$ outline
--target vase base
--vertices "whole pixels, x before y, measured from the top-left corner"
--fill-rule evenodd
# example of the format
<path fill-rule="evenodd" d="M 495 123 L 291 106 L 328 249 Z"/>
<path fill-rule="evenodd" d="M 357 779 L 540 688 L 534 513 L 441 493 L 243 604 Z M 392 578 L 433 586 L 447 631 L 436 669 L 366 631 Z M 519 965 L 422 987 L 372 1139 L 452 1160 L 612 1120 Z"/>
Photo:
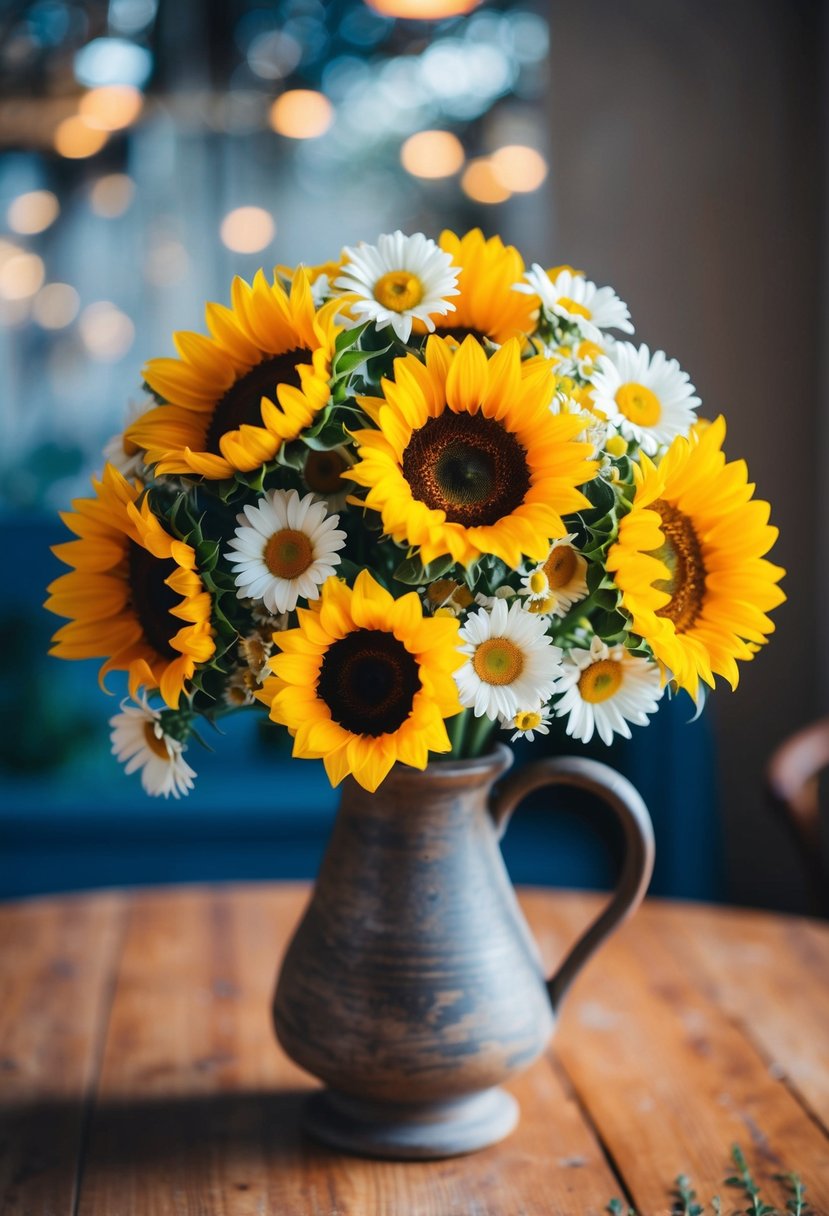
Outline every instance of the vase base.
<path fill-rule="evenodd" d="M 517 1101 L 504 1090 L 495 1087 L 476 1094 L 443 1102 L 409 1104 L 360 1099 L 326 1089 L 315 1093 L 307 1104 L 303 1121 L 305 1130 L 317 1140 L 351 1153 L 399 1160 L 441 1158 L 474 1152 L 502 1140 L 515 1128 L 520 1115 Z"/>

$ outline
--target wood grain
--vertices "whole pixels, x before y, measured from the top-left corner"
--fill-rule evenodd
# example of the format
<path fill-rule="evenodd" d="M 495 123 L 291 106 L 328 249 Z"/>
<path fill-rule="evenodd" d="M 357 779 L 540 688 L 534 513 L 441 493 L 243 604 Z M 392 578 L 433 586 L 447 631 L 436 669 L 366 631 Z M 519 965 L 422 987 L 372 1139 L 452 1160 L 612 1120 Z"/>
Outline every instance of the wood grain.
<path fill-rule="evenodd" d="M 828 928 L 802 920 L 662 903 L 647 904 L 572 987 L 551 1052 L 510 1086 L 522 1106 L 522 1123 L 509 1141 L 471 1157 L 406 1165 L 341 1156 L 306 1141 L 298 1129 L 302 1105 L 314 1083 L 284 1056 L 273 1037 L 269 1008 L 278 961 L 308 895 L 304 887 L 189 889 L 0 906 L 0 1212 L 89 1216 L 260 1216 L 600 1216 L 611 1196 L 631 1195 L 641 1216 L 666 1216 L 675 1174 L 690 1172 L 702 1198 L 721 1192 L 724 1213 L 746 1205 L 721 1188 L 731 1143 L 739 1141 L 770 1199 L 786 1198 L 770 1177 L 784 1164 L 803 1173 L 815 1213 L 829 1213 L 829 1140 L 825 1127 Z M 520 900 L 551 968 L 599 906 L 598 897 L 527 891 Z"/>
<path fill-rule="evenodd" d="M 111 983 L 120 943 L 122 900 L 114 895 L 88 899 L 67 899 L 29 903 L 3 908 L 0 917 L 0 1207 L 4 1214 L 53 1213 L 60 1216 L 73 1212 L 86 1119 L 111 997 Z"/>
<path fill-rule="evenodd" d="M 674 907 L 662 904 L 658 915 L 678 957 L 700 977 L 705 993 L 733 1019 L 763 1055 L 771 1074 L 789 1085 L 829 1133 L 829 935 L 825 928 L 794 917 L 766 915 L 740 910 Z"/>
<path fill-rule="evenodd" d="M 217 1211 L 238 1213 L 271 1212 L 294 1216 L 364 1216 L 373 1212 L 419 1216 L 452 1216 L 474 1210 L 477 1216 L 500 1216 L 520 1202 L 524 1216 L 570 1211 L 597 1216 L 619 1187 L 593 1135 L 547 1060 L 542 1062 L 511 1087 L 522 1106 L 522 1124 L 509 1142 L 471 1158 L 407 1166 L 348 1158 L 307 1143 L 298 1130 L 301 1103 L 314 1082 L 288 1061 L 275 1042 L 268 1011 L 277 965 L 299 913 L 303 897 L 295 890 L 186 893 L 139 898 L 132 908 L 106 1048 L 79 1209 L 80 1216 Z"/>
<path fill-rule="evenodd" d="M 705 1198 L 721 1191 L 731 1144 L 739 1143 L 764 1190 L 783 1206 L 784 1196 L 773 1176 L 785 1167 L 800 1171 L 816 1211 L 829 1212 L 829 1140 L 731 1015 L 719 1007 L 715 996 L 706 994 L 706 977 L 693 959 L 677 950 L 675 925 L 663 918 L 661 905 L 648 907 L 607 946 L 600 961 L 575 984 L 554 1048 L 614 1160 L 621 1165 L 629 1189 L 641 1213 L 665 1211 L 665 1185 L 680 1173 L 690 1174 Z M 572 934 L 594 906 L 593 899 L 574 897 L 549 904 L 540 896 L 538 916 L 547 916 Z M 729 935 L 729 917 L 724 916 L 693 928 L 699 950 L 708 956 L 717 939 Z M 733 994 L 740 1003 L 742 1021 L 750 1020 L 756 1001 L 754 993 Z M 798 1012 L 789 1001 L 788 1014 L 794 1028 L 798 1023 Z M 799 988 L 805 993 L 808 979 L 803 968 Z"/>

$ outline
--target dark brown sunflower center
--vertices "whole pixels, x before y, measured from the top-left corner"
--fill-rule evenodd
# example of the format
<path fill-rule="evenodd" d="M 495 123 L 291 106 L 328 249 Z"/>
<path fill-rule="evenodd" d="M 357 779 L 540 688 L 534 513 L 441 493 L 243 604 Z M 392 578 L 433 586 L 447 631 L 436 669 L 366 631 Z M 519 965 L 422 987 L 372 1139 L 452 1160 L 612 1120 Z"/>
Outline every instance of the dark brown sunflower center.
<path fill-rule="evenodd" d="M 670 595 L 671 599 L 664 607 L 657 610 L 656 615 L 670 619 L 678 632 L 685 632 L 692 628 L 700 614 L 704 601 L 706 570 L 699 540 L 690 517 L 663 500 L 657 500 L 651 508 L 659 513 L 665 544 L 654 554 L 667 566 L 670 573 L 669 579 L 655 581 L 654 586 Z"/>
<path fill-rule="evenodd" d="M 328 705 L 333 719 L 346 730 L 354 734 L 376 736 L 397 731 L 411 712 L 414 697 L 420 687 L 418 666 L 414 658 L 392 634 L 383 631 L 366 629 L 354 631 L 331 645 L 323 658 L 317 686 L 318 696 Z"/>
<path fill-rule="evenodd" d="M 129 577 L 131 604 L 148 644 L 163 658 L 175 658 L 179 653 L 170 645 L 170 641 L 185 623 L 169 613 L 181 602 L 181 596 L 165 584 L 165 580 L 178 568 L 174 560 L 155 557 L 141 546 L 131 541 L 129 551 Z"/>
<path fill-rule="evenodd" d="M 429 420 L 413 434 L 403 454 L 402 470 L 415 498 L 433 509 L 444 510 L 447 521 L 469 527 L 493 525 L 521 504 L 530 486 L 526 452 L 515 436 L 495 420 L 478 415 L 456 414 L 448 409 L 440 417 Z"/>
<path fill-rule="evenodd" d="M 297 348 L 288 352 L 263 360 L 235 382 L 215 406 L 206 433 L 204 450 L 217 455 L 221 454 L 219 442 L 224 435 L 239 428 L 243 425 L 262 426 L 261 401 L 263 396 L 275 401 L 276 386 L 283 384 L 300 387 L 300 378 L 297 370 L 298 364 L 310 362 L 311 352 L 304 348 Z"/>
<path fill-rule="evenodd" d="M 480 343 L 482 343 L 491 336 L 478 328 L 470 327 L 446 325 L 437 327 L 441 336 L 454 338 L 458 343 L 462 343 L 466 337 L 472 336 Z"/>
<path fill-rule="evenodd" d="M 343 489 L 344 485 L 340 475 L 348 466 L 346 461 L 336 451 L 315 451 L 311 450 L 307 457 L 303 474 L 308 489 L 320 494 L 332 494 Z"/>

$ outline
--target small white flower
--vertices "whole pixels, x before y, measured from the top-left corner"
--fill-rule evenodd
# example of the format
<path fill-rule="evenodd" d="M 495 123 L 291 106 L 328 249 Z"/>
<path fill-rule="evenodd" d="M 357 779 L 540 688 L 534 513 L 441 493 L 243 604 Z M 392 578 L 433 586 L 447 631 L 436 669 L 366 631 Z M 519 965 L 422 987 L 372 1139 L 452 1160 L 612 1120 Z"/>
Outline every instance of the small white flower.
<path fill-rule="evenodd" d="M 548 699 L 561 671 L 561 649 L 553 645 L 546 633 L 547 621 L 529 613 L 516 601 L 508 608 L 505 600 L 496 598 L 490 609 L 482 608 L 469 615 L 459 634 L 462 644 L 460 651 L 469 659 L 455 675 L 462 705 L 473 709 L 475 717 L 486 716 L 493 720 L 513 718 L 520 708 L 537 708 Z"/>
<path fill-rule="evenodd" d="M 535 710 L 520 710 L 509 720 L 502 723 L 502 729 L 514 731 L 509 741 L 514 742 L 523 737 L 529 742 L 533 742 L 535 734 L 544 735 L 549 734 L 550 710 L 548 706 Z"/>
<path fill-rule="evenodd" d="M 103 454 L 106 461 L 114 465 L 127 480 L 131 480 L 141 475 L 144 469 L 143 450 L 125 440 L 125 431 L 144 414 L 158 405 L 153 397 L 147 396 L 137 401 L 130 401 L 123 430 L 109 439 L 104 448 Z"/>
<path fill-rule="evenodd" d="M 125 766 L 125 773 L 130 774 L 140 769 L 143 788 L 148 795 L 179 798 L 193 788 L 196 773 L 183 758 L 185 745 L 164 732 L 161 723 L 162 713 L 150 707 L 145 696 L 137 705 L 122 701 L 121 712 L 110 719 L 112 752 Z"/>
<path fill-rule="evenodd" d="M 586 579 L 587 561 L 574 545 L 575 534 L 569 534 L 552 542 L 548 555 L 544 562 L 531 569 L 522 580 L 522 590 L 527 599 L 529 611 L 536 614 L 563 617 L 574 605 L 587 596 L 588 588 Z"/>
<path fill-rule="evenodd" d="M 646 344 L 638 348 L 627 342 L 618 342 L 609 355 L 598 358 L 598 369 L 593 377 L 594 403 L 620 431 L 625 438 L 635 440 L 648 455 L 654 455 L 660 446 L 668 446 L 677 435 L 687 435 L 696 417 L 694 410 L 701 403 L 686 373 L 682 371 L 676 359 L 667 359 L 663 351 L 655 351 L 652 357 Z"/>
<path fill-rule="evenodd" d="M 340 560 L 339 551 L 346 543 L 346 532 L 337 529 L 339 515 L 327 516 L 325 503 L 318 502 L 312 492 L 300 499 L 296 491 L 275 490 L 259 499 L 256 505 L 246 504 L 229 551 L 223 555 L 233 565 L 238 599 L 250 598 L 262 601 L 268 612 L 274 614 L 293 611 L 300 596 L 310 601 L 319 598 L 319 587 L 334 571 Z"/>
<path fill-rule="evenodd" d="M 448 298 L 460 294 L 456 284 L 461 268 L 453 265 L 450 256 L 420 232 L 408 237 L 399 230 L 392 234 L 381 235 L 376 246 L 362 243 L 355 248 L 346 247 L 343 252 L 344 263 L 341 275 L 334 282 L 335 288 L 358 297 L 350 305 L 350 310 L 357 322 L 372 320 L 378 329 L 391 326 L 399 339 L 405 343 L 410 337 L 413 320 L 418 319 L 431 332 L 435 330 L 434 316 L 445 316 L 456 308 Z"/>
<path fill-rule="evenodd" d="M 539 296 L 543 306 L 547 311 L 571 323 L 575 323 L 583 335 L 595 342 L 601 342 L 601 330 L 613 328 L 629 333 L 633 332 L 628 308 L 610 287 L 599 287 L 582 275 L 563 268 L 553 281 L 541 266 L 535 263 L 525 276 L 526 283 L 515 285 L 515 289 Z"/>
<path fill-rule="evenodd" d="M 595 731 L 605 744 L 610 744 L 615 733 L 627 738 L 632 737 L 628 723 L 647 726 L 648 716 L 656 710 L 663 691 L 660 670 L 657 664 L 645 658 L 633 655 L 623 646 L 608 647 L 598 636 L 594 636 L 589 650 L 573 648 L 563 660 L 563 671 L 555 685 L 554 692 L 561 697 L 555 708 L 556 716 L 569 715 L 566 727 L 567 735 L 588 743 Z"/>

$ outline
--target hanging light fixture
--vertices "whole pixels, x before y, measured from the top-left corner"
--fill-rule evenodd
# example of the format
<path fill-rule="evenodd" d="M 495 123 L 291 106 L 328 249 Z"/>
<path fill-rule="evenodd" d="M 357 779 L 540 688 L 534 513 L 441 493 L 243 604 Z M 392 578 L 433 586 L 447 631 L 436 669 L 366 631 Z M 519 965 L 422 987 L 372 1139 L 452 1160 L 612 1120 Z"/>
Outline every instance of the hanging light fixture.
<path fill-rule="evenodd" d="M 386 16 L 435 21 L 463 15 L 470 12 L 480 4 L 482 0 L 366 0 L 370 8 Z"/>

